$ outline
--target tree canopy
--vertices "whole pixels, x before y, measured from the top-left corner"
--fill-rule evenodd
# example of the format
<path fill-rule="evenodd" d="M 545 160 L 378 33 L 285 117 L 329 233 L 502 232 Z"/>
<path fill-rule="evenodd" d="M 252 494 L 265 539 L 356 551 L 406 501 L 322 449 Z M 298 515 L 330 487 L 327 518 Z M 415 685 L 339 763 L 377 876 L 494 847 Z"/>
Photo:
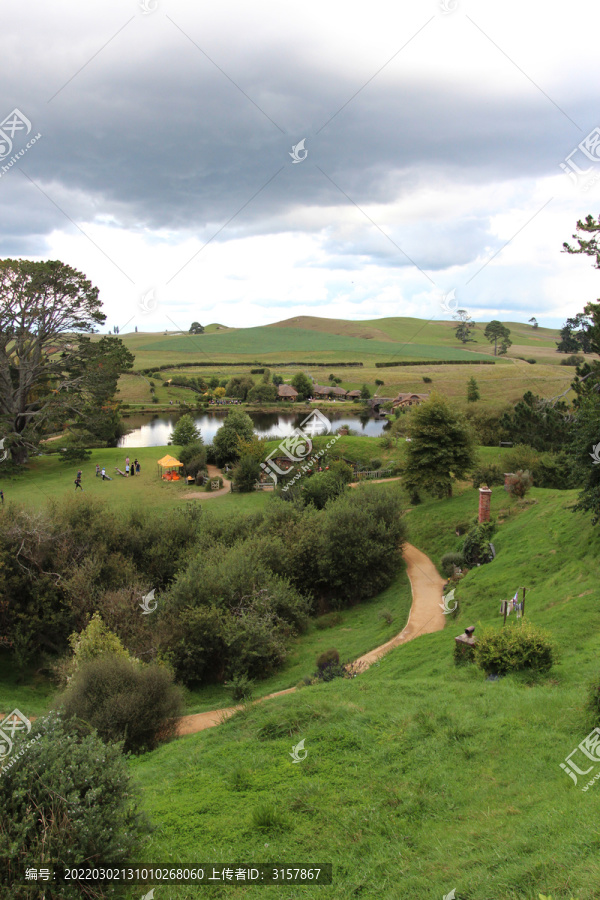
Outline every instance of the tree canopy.
<path fill-rule="evenodd" d="M 235 462 L 240 457 L 240 442 L 252 440 L 254 432 L 252 419 L 244 411 L 237 409 L 233 409 L 228 414 L 223 425 L 218 430 L 213 440 L 213 444 L 218 465 L 221 466 L 228 462 Z"/>
<path fill-rule="evenodd" d="M 452 409 L 442 396 L 434 392 L 428 401 L 410 410 L 409 427 L 411 441 L 407 444 L 404 476 L 405 486 L 416 496 L 421 489 L 437 497 L 452 496 L 452 484 L 454 479 L 463 477 L 475 465 L 475 441 L 469 425 L 463 417 Z"/>
<path fill-rule="evenodd" d="M 191 415 L 185 413 L 177 422 L 174 429 L 169 438 L 169 444 L 180 446 L 185 446 L 191 444 L 202 444 L 201 432 L 197 428 Z"/>
<path fill-rule="evenodd" d="M 118 418 L 115 406 L 111 405 L 120 373 L 133 367 L 134 357 L 118 338 L 105 336 L 93 342 L 88 335 L 105 322 L 97 290 L 82 273 L 59 261 L 37 262 L 8 259 L 0 261 L 0 428 L 14 462 L 25 463 L 29 452 L 36 450 L 43 434 L 53 429 L 62 429 L 67 421 L 75 433 L 102 439 L 113 437 Z"/>
<path fill-rule="evenodd" d="M 204 327 L 198 322 L 193 322 L 190 327 L 189 333 L 194 334 L 200 334 L 204 333 Z"/>
<path fill-rule="evenodd" d="M 498 344 L 500 341 L 500 355 L 504 355 L 512 344 L 510 337 L 510 330 L 498 320 L 493 320 L 485 327 L 484 335 L 487 340 L 494 344 L 494 356 L 498 355 Z"/>

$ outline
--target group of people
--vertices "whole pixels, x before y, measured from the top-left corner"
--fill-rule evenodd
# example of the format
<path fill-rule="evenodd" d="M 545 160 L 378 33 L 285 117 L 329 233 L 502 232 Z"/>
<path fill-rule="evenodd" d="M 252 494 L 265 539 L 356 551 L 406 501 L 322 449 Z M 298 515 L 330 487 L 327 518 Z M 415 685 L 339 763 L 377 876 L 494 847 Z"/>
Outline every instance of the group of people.
<path fill-rule="evenodd" d="M 237 399 L 221 398 L 223 399 L 212 399 L 209 401 L 209 405 L 238 405 L 242 403 L 242 401 Z"/>
<path fill-rule="evenodd" d="M 126 477 L 130 476 L 140 475 L 141 471 L 141 466 L 137 458 L 131 464 L 129 457 L 126 457 L 125 468 L 124 474 L 117 466 L 116 471 L 120 474 Z M 106 468 L 96 464 L 96 468 L 95 475 L 103 480 L 112 480 L 112 478 L 106 474 Z M 75 481 L 75 492 L 78 488 L 83 492 L 84 490 L 82 486 L 82 470 L 79 469 Z"/>

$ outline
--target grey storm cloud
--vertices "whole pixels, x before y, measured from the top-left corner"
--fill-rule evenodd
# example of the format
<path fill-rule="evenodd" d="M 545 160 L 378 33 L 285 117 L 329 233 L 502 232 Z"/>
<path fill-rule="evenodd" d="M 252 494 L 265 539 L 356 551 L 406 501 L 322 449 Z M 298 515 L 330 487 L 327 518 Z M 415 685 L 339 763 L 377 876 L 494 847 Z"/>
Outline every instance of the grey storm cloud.
<path fill-rule="evenodd" d="M 65 55 L 64 20 L 46 40 L 33 20 L 17 67 L 14 46 L 9 41 L 0 70 L 4 83 L 0 117 L 16 106 L 27 115 L 44 138 L 18 163 L 29 178 L 14 170 L 0 180 L 0 201 L 5 212 L 0 230 L 0 252 L 43 253 L 44 237 L 54 229 L 73 229 L 75 223 L 109 220 L 131 230 L 164 230 L 208 240 L 227 223 L 215 240 L 292 231 L 322 233 L 329 252 L 341 259 L 354 253 L 386 266 L 410 265 L 383 235 L 369 232 L 363 206 L 401 201 L 421 185 L 474 185 L 559 173 L 558 164 L 583 135 L 534 87 L 516 97 L 486 91 L 485 86 L 452 81 L 452 71 L 437 78 L 409 76 L 399 84 L 378 77 L 351 99 L 363 84 L 356 73 L 332 73 L 317 59 L 312 66 L 288 48 L 249 48 L 241 59 L 213 51 L 215 66 L 193 42 L 203 46 L 202 29 L 187 17 L 183 31 L 158 10 L 147 45 L 142 34 L 146 19 L 131 20 L 91 61 L 88 48 L 98 47 L 129 18 L 124 7 L 113 6 L 96 35 L 85 34 L 86 53 Z M 473 217 L 447 225 L 426 223 L 410 228 L 383 227 L 423 268 L 441 268 L 474 260 L 483 247 L 497 249 L 489 235 L 487 217 Z M 346 239 L 338 233 L 339 210 L 350 209 L 362 231 Z M 580 99 L 569 114 L 591 127 L 592 99 L 589 104 Z M 290 148 L 305 137 L 308 156 L 301 164 L 292 164 Z"/>

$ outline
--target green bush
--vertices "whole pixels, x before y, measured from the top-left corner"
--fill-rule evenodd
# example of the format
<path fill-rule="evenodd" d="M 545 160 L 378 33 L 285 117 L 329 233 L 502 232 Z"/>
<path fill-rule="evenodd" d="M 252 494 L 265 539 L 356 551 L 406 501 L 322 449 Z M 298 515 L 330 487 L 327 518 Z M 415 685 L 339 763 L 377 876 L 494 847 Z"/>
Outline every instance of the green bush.
<path fill-rule="evenodd" d="M 382 465 L 382 461 L 381 458 L 374 458 L 370 460 L 370 468 L 375 471 L 380 469 Z"/>
<path fill-rule="evenodd" d="M 380 612 L 378 618 L 383 619 L 389 626 L 394 620 L 394 616 L 389 609 L 385 609 Z"/>
<path fill-rule="evenodd" d="M 432 383 L 432 378 L 428 376 L 423 376 L 423 379 L 422 379 L 424 383 Z"/>
<path fill-rule="evenodd" d="M 104 741 L 123 741 L 123 751 L 136 753 L 152 749 L 162 740 L 172 736 L 176 730 L 176 719 L 182 707 L 182 690 L 173 684 L 173 676 L 167 668 L 156 664 L 144 665 L 110 653 L 82 663 L 59 701 L 63 705 L 65 719 L 77 718 L 86 722 L 95 729 Z"/>
<path fill-rule="evenodd" d="M 510 475 L 506 482 L 508 491 L 511 494 L 519 498 L 523 498 L 533 485 L 533 478 L 529 471 L 524 471 L 520 470 L 515 473 Z"/>
<path fill-rule="evenodd" d="M 247 453 L 242 455 L 237 464 L 233 469 L 232 478 L 234 484 L 240 492 L 254 492 L 261 473 L 260 462 L 254 455 Z"/>
<path fill-rule="evenodd" d="M 120 868 L 130 866 L 138 856 L 149 828 L 137 807 L 138 799 L 126 762 L 118 746 L 107 745 L 94 733 L 83 736 L 54 712 L 34 722 L 27 737 L 17 737 L 13 753 L 18 754 L 21 745 L 25 753 L 0 779 L 0 882 L 3 900 L 39 900 L 42 886 L 33 882 L 28 888 L 22 885 L 23 872 L 27 866 L 38 867 L 51 863 L 56 867 L 82 865 Z M 77 900 L 81 897 L 107 898 L 117 894 L 111 886 L 103 887 L 95 884 L 89 893 L 73 886 L 63 886 L 46 895 L 67 900 Z"/>
<path fill-rule="evenodd" d="M 556 651 L 550 636 L 547 632 L 536 627 L 526 620 L 522 620 L 517 624 L 508 624 L 498 630 L 491 627 L 485 628 L 479 636 L 475 645 L 475 660 L 478 666 L 488 674 L 506 675 L 511 672 L 530 670 L 543 673 L 548 671 L 555 661 Z"/>
<path fill-rule="evenodd" d="M 494 523 L 482 523 L 474 526 L 470 529 L 464 540 L 462 548 L 462 554 L 466 565 L 470 567 L 480 564 L 487 563 L 493 559 L 490 546 L 490 539 L 496 529 Z"/>
<path fill-rule="evenodd" d="M 227 685 L 230 690 L 232 695 L 232 700 L 235 702 L 246 701 L 252 699 L 254 683 L 251 679 L 248 679 L 246 675 L 242 674 L 243 675 L 234 676 Z"/>
<path fill-rule="evenodd" d="M 277 805 L 268 802 L 264 802 L 255 807 L 252 813 L 252 823 L 253 827 L 261 831 L 281 831 L 285 826 L 285 821 Z"/>
<path fill-rule="evenodd" d="M 443 574 L 448 578 L 454 574 L 454 566 L 461 568 L 466 564 L 462 553 L 458 552 L 448 552 L 441 557 L 440 566 Z"/>
<path fill-rule="evenodd" d="M 455 641 L 454 648 L 454 664 L 458 666 L 470 664 L 475 662 L 474 646 Z"/>
<path fill-rule="evenodd" d="M 339 664 L 339 653 L 334 647 L 324 652 L 317 657 L 316 664 L 319 671 L 321 671 L 330 666 Z"/>
<path fill-rule="evenodd" d="M 474 470 L 472 484 L 475 489 L 483 485 L 492 486 L 504 485 L 504 469 L 498 464 L 492 463 L 479 466 Z"/>

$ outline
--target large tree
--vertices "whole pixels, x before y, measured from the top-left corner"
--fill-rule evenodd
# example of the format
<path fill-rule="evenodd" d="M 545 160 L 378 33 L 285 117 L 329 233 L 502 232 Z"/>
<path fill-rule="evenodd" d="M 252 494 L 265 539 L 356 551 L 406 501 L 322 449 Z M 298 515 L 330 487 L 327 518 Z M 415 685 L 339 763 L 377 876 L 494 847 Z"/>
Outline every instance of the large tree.
<path fill-rule="evenodd" d="M 37 262 L 7 259 L 0 261 L 0 430 L 15 463 L 27 462 L 28 453 L 36 449 L 43 434 L 53 428 L 62 428 L 69 425 L 81 435 L 102 438 L 104 432 L 113 430 L 116 412 L 112 401 L 120 373 L 132 367 L 134 358 L 118 338 L 104 337 L 94 342 L 87 336 L 107 319 L 101 311 L 98 291 L 82 273 L 59 261 Z"/>
<path fill-rule="evenodd" d="M 417 496 L 422 489 L 437 497 L 452 496 L 452 486 L 454 479 L 464 477 L 475 465 L 475 443 L 473 434 L 465 419 L 451 408 L 441 395 L 434 393 L 428 401 L 410 410 L 409 427 L 411 439 L 406 448 L 406 458 L 404 470 L 404 482 L 409 491 Z"/>
<path fill-rule="evenodd" d="M 472 342 L 476 340 L 470 336 L 471 332 L 475 329 L 475 324 L 463 318 L 456 326 L 455 333 L 456 338 L 463 343 Z"/>
<path fill-rule="evenodd" d="M 218 430 L 213 441 L 217 464 L 221 466 L 228 462 L 235 462 L 240 456 L 242 442 L 251 441 L 254 433 L 254 426 L 251 418 L 241 410 L 234 409 L 229 412 L 224 423 Z"/>
<path fill-rule="evenodd" d="M 556 451 L 562 448 L 569 439 L 569 429 L 570 413 L 566 403 L 561 400 L 551 403 L 528 390 L 516 405 L 513 411 L 504 413 L 499 423 L 505 431 L 507 438 L 515 444 L 526 444 L 540 451 Z"/>
<path fill-rule="evenodd" d="M 498 344 L 500 341 L 500 355 L 504 355 L 512 344 L 510 337 L 510 330 L 498 320 L 493 320 L 485 327 L 484 335 L 487 340 L 494 344 L 494 356 L 498 355 Z"/>
<path fill-rule="evenodd" d="M 310 378 L 304 372 L 298 372 L 293 377 L 290 384 L 295 388 L 298 393 L 297 399 L 301 401 L 306 399 L 310 396 L 312 396 L 313 384 Z"/>

